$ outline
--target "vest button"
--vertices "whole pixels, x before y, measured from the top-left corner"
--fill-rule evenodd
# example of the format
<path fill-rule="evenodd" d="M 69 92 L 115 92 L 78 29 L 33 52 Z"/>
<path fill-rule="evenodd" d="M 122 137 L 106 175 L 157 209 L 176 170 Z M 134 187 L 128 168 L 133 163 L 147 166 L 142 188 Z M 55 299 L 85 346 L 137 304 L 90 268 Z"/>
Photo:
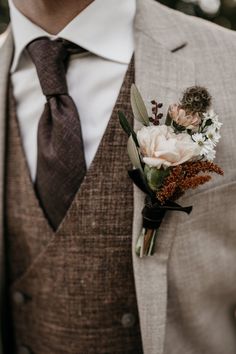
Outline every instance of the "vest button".
<path fill-rule="evenodd" d="M 29 348 L 25 347 L 26 346 L 23 346 L 19 347 L 17 354 L 32 354 L 32 353 Z"/>
<path fill-rule="evenodd" d="M 25 296 L 22 292 L 18 291 L 17 291 L 13 293 L 13 300 L 15 304 L 20 305 L 24 304 L 26 300 Z"/>
<path fill-rule="evenodd" d="M 121 321 L 122 325 L 124 328 L 128 328 L 132 327 L 135 323 L 135 318 L 133 314 L 131 313 L 127 313 L 123 315 Z"/>

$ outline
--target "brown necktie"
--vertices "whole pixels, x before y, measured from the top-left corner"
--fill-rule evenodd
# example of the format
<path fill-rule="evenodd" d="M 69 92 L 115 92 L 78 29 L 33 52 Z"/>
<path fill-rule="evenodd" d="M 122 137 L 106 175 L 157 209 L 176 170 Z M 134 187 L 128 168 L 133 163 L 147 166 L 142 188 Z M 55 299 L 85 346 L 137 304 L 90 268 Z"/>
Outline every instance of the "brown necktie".
<path fill-rule="evenodd" d="M 75 46 L 66 41 L 61 39 L 53 41 L 47 38 L 40 38 L 28 44 L 27 50 L 35 65 L 42 90 L 47 99 L 42 116 L 41 116 L 38 129 L 38 147 L 37 170 L 35 188 L 41 205 L 53 229 L 56 230 L 64 217 L 86 173 L 86 167 L 80 121 L 76 106 L 68 93 L 66 78 L 66 70 L 70 53 L 75 51 Z"/>

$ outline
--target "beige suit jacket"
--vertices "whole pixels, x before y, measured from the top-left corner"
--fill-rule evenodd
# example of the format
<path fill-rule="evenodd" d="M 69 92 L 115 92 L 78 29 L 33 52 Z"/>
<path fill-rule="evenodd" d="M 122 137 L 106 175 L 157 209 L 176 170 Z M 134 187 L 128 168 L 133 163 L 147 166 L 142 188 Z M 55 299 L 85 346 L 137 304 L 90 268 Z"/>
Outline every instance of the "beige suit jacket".
<path fill-rule="evenodd" d="M 147 102 L 154 97 L 164 103 L 164 110 L 181 96 L 182 91 L 188 86 L 198 84 L 206 86 L 210 91 L 214 99 L 214 106 L 224 124 L 222 131 L 223 138 L 218 146 L 217 161 L 225 170 L 225 176 L 213 179 L 209 184 L 195 191 L 188 192 L 181 202 L 185 205 L 193 204 L 194 208 L 191 216 L 181 215 L 174 213 L 167 215 L 160 230 L 155 255 L 145 259 L 138 259 L 133 251 L 133 262 L 144 354 L 184 354 L 188 353 L 203 354 L 232 354 L 236 352 L 236 328 L 231 320 L 236 302 L 236 166 L 236 127 L 234 123 L 236 118 L 235 102 L 236 96 L 236 33 L 169 9 L 152 0 L 138 0 L 135 24 L 135 59 L 136 83 Z M 14 48 L 11 27 L 0 38 L 0 233 L 1 273 L 4 274 L 3 221 L 5 122 L 7 81 Z M 143 205 L 143 194 L 135 188 L 134 193 L 133 250 L 141 228 L 141 212 Z M 178 314 L 179 318 L 175 318 L 173 314 Z M 1 284 L 5 283 L 2 276 Z"/>

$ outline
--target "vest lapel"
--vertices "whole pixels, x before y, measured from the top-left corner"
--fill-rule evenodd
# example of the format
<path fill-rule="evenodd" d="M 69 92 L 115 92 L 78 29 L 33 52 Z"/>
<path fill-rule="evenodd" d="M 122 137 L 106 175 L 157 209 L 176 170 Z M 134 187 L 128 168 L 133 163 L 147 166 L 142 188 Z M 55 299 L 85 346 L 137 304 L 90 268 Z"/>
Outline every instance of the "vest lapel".
<path fill-rule="evenodd" d="M 150 100 L 155 98 L 164 104 L 163 111 L 165 113 L 169 105 L 179 100 L 181 94 L 186 87 L 195 85 L 194 67 L 193 63 L 187 61 L 180 56 L 181 50 L 176 49 L 187 45 L 181 37 L 174 34 L 175 32 L 172 27 L 170 36 L 170 25 L 172 21 L 169 14 L 169 10 L 149 0 L 138 0 L 137 14 L 135 28 L 135 62 L 136 84 L 145 100 L 147 104 Z M 168 214 L 165 218 L 159 232 L 157 243 L 156 253 L 151 257 L 140 259 L 135 255 L 135 245 L 142 226 L 141 212 L 144 204 L 144 195 L 134 186 L 134 207 L 133 230 L 133 262 L 137 296 L 144 353 L 147 354 L 162 354 L 165 332 L 166 311 L 167 299 L 167 269 L 168 259 L 175 234 L 175 225 L 176 221 L 175 216 Z M 135 130 L 139 129 L 139 124 L 135 121 Z M 155 39 L 158 38 L 159 42 Z"/>

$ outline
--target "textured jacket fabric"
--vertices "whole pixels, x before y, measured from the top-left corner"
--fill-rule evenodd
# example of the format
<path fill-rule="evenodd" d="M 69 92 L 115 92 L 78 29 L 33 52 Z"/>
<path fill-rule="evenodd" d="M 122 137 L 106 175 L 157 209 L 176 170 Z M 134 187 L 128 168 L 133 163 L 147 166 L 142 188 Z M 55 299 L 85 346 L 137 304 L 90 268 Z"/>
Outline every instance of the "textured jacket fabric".
<path fill-rule="evenodd" d="M 216 177 L 203 187 L 187 193 L 180 203 L 184 205 L 193 205 L 193 213 L 189 216 L 176 213 L 167 214 L 160 229 L 155 256 L 140 260 L 135 254 L 135 245 L 142 224 L 141 213 L 144 195 L 134 187 L 133 195 L 134 201 L 132 239 L 133 267 L 144 354 L 232 354 L 236 352 L 236 340 L 234 316 L 234 310 L 236 302 L 236 265 L 235 258 L 236 240 L 235 236 L 236 222 L 235 215 L 236 211 L 235 136 L 236 130 L 234 122 L 235 118 L 236 76 L 235 56 L 236 52 L 236 33 L 169 9 L 151 0 L 137 0 L 137 13 L 135 23 L 135 81 L 147 103 L 154 97 L 164 103 L 163 110 L 179 99 L 184 89 L 195 84 L 206 86 L 212 95 L 214 107 L 224 124 L 222 130 L 222 139 L 217 148 L 217 162 L 225 171 L 224 177 Z M 1 183 L 0 194 L 1 199 L 3 194 L 4 152 L 5 141 L 6 103 L 7 92 L 6 88 L 13 47 L 11 29 L 3 36 L 0 52 L 0 138 L 1 148 L 0 179 Z M 0 247 L 3 256 L 3 247 Z"/>

